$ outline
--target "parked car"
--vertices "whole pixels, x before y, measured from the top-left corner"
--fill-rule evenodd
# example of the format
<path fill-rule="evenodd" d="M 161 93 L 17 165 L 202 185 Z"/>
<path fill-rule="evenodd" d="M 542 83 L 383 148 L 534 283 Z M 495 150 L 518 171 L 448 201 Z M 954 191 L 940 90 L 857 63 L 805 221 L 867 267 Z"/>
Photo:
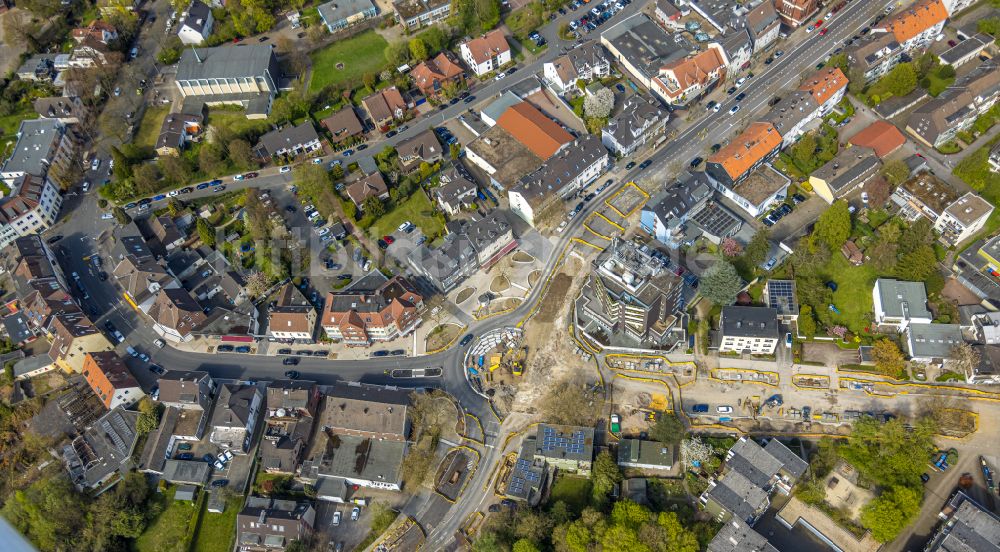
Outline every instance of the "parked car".
<path fill-rule="evenodd" d="M 648 159 L 639 164 L 639 169 L 645 169 L 649 167 L 652 163 L 653 161 L 650 159 Z"/>
<path fill-rule="evenodd" d="M 234 346 L 230 345 L 220 345 L 217 349 L 218 352 L 232 352 L 235 348 Z"/>
<path fill-rule="evenodd" d="M 692 408 L 692 412 L 697 413 L 704 413 L 708 412 L 709 408 L 708 404 L 704 404 L 703 403 L 699 404 L 695 404 Z"/>
<path fill-rule="evenodd" d="M 213 481 L 212 480 L 211 486 L 216 488 L 220 488 L 228 486 L 230 480 L 226 479 L 218 479 Z"/>
<path fill-rule="evenodd" d="M 178 455 L 177 458 L 179 460 L 192 460 L 194 457 L 193 453 L 187 452 Z"/>
<path fill-rule="evenodd" d="M 339 526 L 340 522 L 341 522 L 342 514 L 340 511 L 336 511 L 333 516 L 332 523 L 333 526 Z"/>
<path fill-rule="evenodd" d="M 630 170 L 636 166 L 636 163 L 631 161 L 625 166 L 626 171 L 627 170 Z"/>
<path fill-rule="evenodd" d="M 356 506 L 352 509 L 351 516 L 352 521 L 356 521 L 359 519 L 361 511 L 360 507 Z"/>
<path fill-rule="evenodd" d="M 728 414 L 733 412 L 733 408 L 730 406 L 718 406 L 716 409 L 717 413 L 724 414 Z"/>

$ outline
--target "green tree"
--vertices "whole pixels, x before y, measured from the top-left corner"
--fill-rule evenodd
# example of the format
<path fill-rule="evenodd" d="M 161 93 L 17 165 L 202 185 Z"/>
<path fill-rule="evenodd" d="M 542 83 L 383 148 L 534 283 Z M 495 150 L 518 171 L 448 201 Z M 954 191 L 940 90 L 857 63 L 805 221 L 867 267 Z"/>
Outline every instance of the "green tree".
<path fill-rule="evenodd" d="M 900 63 L 883 78 L 883 83 L 887 90 L 896 96 L 903 96 L 912 92 L 916 88 L 918 80 L 917 72 L 912 63 Z"/>
<path fill-rule="evenodd" d="M 901 255 L 896 264 L 895 270 L 897 277 L 903 278 L 909 280 L 916 280 L 923 281 L 936 271 L 936 266 L 937 260 L 933 249 L 930 245 L 922 244 L 912 251 Z"/>
<path fill-rule="evenodd" d="M 433 55 L 444 50 L 448 47 L 449 38 L 441 27 L 434 25 L 418 34 L 418 38 L 422 40 L 426 45 L 429 55 Z"/>
<path fill-rule="evenodd" d="M 662 413 L 655 422 L 649 429 L 649 435 L 651 439 L 666 444 L 676 446 L 683 438 L 686 432 L 682 423 L 678 417 L 671 413 Z"/>
<path fill-rule="evenodd" d="M 799 333 L 809 338 L 813 337 L 816 332 L 816 322 L 813 313 L 813 308 L 809 305 L 802 305 L 800 308 L 800 312 L 796 322 Z"/>
<path fill-rule="evenodd" d="M 848 203 L 844 200 L 838 200 L 828 209 L 821 214 L 816 224 L 815 231 L 816 235 L 828 245 L 833 250 L 839 249 L 845 242 L 850 235 L 852 226 L 850 213 L 848 209 Z"/>
<path fill-rule="evenodd" d="M 996 38 L 1000 37 L 1000 17 L 989 17 L 987 18 L 979 19 L 977 22 L 977 30 L 982 33 L 988 34 Z"/>
<path fill-rule="evenodd" d="M 747 245 L 744 256 L 749 266 L 760 266 L 764 261 L 766 256 L 770 250 L 769 233 L 766 227 L 761 227 L 753 236 L 751 240 Z"/>
<path fill-rule="evenodd" d="M 849 64 L 847 56 L 845 53 L 841 53 L 831 56 L 827 63 L 827 67 L 835 67 L 840 68 L 842 72 L 847 76 L 849 72 Z"/>
<path fill-rule="evenodd" d="M 657 517 L 656 521 L 657 525 L 665 531 L 666 541 L 666 546 L 662 548 L 663 552 L 698 552 L 700 546 L 696 535 L 682 523 L 676 512 L 660 512 Z"/>
<path fill-rule="evenodd" d="M 899 377 L 905 367 L 905 358 L 896 344 L 888 339 L 882 338 L 875 342 L 872 347 L 872 357 L 879 372 L 892 377 Z"/>
<path fill-rule="evenodd" d="M 496 534 L 492 532 L 481 532 L 478 538 L 473 543 L 471 548 L 472 552 L 496 552 L 503 551 L 505 548 Z"/>
<path fill-rule="evenodd" d="M 601 451 L 593 463 L 591 473 L 592 489 L 592 499 L 594 503 L 599 505 L 605 502 L 614 485 L 622 480 L 622 474 L 617 464 L 608 451 Z"/>
<path fill-rule="evenodd" d="M 802 171 L 808 173 L 815 163 L 816 149 L 817 143 L 814 134 L 810 132 L 803 135 L 791 148 L 791 156 L 796 166 Z"/>
<path fill-rule="evenodd" d="M 123 226 L 129 224 L 132 220 L 132 219 L 123 208 L 117 206 L 113 208 L 112 213 L 118 223 Z"/>
<path fill-rule="evenodd" d="M 428 55 L 427 46 L 421 38 L 417 37 L 410 40 L 408 45 L 411 57 L 414 61 L 423 61 L 427 59 Z"/>
<path fill-rule="evenodd" d="M 889 489 L 873 500 L 863 508 L 860 519 L 863 526 L 870 530 L 876 540 L 883 543 L 891 541 L 910 523 L 916 518 L 920 511 L 921 495 L 920 491 L 912 487 L 897 486 Z"/>
<path fill-rule="evenodd" d="M 112 146 L 111 149 L 112 160 L 114 161 L 114 167 L 113 172 L 115 179 L 120 180 L 131 178 L 132 174 L 132 165 L 133 161 L 122 152 L 118 147 Z"/>
<path fill-rule="evenodd" d="M 903 160 L 897 159 L 893 159 L 887 161 L 884 165 L 882 171 L 883 176 L 889 184 L 896 186 L 902 183 L 908 178 L 910 173 L 909 168 Z"/>
<path fill-rule="evenodd" d="M 198 152 L 198 166 L 201 172 L 209 176 L 214 176 L 220 174 L 225 170 L 226 162 L 223 158 L 223 152 L 221 147 L 214 143 L 203 143 Z"/>
<path fill-rule="evenodd" d="M 234 163 L 238 170 L 247 170 L 256 165 L 250 144 L 246 140 L 240 139 L 234 139 L 228 143 L 228 151 L 230 160 Z"/>
<path fill-rule="evenodd" d="M 184 46 L 177 35 L 170 34 L 163 42 L 157 55 L 157 61 L 164 65 L 172 65 L 178 62 L 181 56 Z"/>
<path fill-rule="evenodd" d="M 703 274 L 699 287 L 699 291 L 703 297 L 718 305 L 731 305 L 735 300 L 737 295 L 743 286 L 743 282 L 733 265 L 726 261 L 718 261 Z"/>
<path fill-rule="evenodd" d="M 384 51 L 384 54 L 387 62 L 394 68 L 401 66 L 409 61 L 410 52 L 407 42 L 399 41 L 401 42 L 394 42 L 389 44 Z"/>
<path fill-rule="evenodd" d="M 903 229 L 898 241 L 899 251 L 900 255 L 905 255 L 916 250 L 923 245 L 929 245 L 934 241 L 933 227 L 930 221 L 924 217 L 920 217 L 919 219 Z"/>
<path fill-rule="evenodd" d="M 372 196 L 364 200 L 362 204 L 362 209 L 365 215 L 377 219 L 385 215 L 386 209 L 382 200 L 377 197 Z"/>
<path fill-rule="evenodd" d="M 925 469 L 925 461 L 936 449 L 933 440 L 935 425 L 930 418 L 921 418 L 909 423 L 913 426 L 909 428 L 901 421 L 895 418 L 886 422 L 869 417 L 865 417 L 855 422 L 851 433 L 846 442 L 839 448 L 841 456 L 859 470 L 859 474 L 881 487 L 908 486 L 914 488 L 921 488 L 919 476 Z"/>
<path fill-rule="evenodd" d="M 540 552 L 540 550 L 534 543 L 529 540 L 525 539 L 520 539 L 515 542 L 512 548 L 512 552 Z"/>
<path fill-rule="evenodd" d="M 362 81 L 366 87 L 370 90 L 375 90 L 377 79 L 376 75 L 373 73 L 365 73 L 362 77 Z"/>
<path fill-rule="evenodd" d="M 86 525 L 87 508 L 82 496 L 77 493 L 67 477 L 62 474 L 34 482 L 26 489 L 16 491 L 8 500 L 0 511 L 7 520 L 41 550 L 57 550 L 78 549 L 77 545 L 81 543 L 83 531 Z"/>
<path fill-rule="evenodd" d="M 210 226 L 206 220 L 202 218 L 198 218 L 196 225 L 197 231 L 200 239 L 204 245 L 211 248 L 215 246 L 216 242 L 215 229 L 211 226 Z"/>

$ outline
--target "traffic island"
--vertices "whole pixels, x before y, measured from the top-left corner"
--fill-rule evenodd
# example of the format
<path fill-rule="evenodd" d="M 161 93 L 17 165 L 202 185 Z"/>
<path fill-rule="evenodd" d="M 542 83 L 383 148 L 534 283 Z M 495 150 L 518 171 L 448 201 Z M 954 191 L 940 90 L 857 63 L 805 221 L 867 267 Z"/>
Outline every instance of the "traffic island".
<path fill-rule="evenodd" d="M 451 450 L 442 461 L 438 468 L 435 480 L 435 491 L 451 503 L 456 502 L 461 495 L 478 466 L 479 455 L 471 449 L 460 447 Z"/>

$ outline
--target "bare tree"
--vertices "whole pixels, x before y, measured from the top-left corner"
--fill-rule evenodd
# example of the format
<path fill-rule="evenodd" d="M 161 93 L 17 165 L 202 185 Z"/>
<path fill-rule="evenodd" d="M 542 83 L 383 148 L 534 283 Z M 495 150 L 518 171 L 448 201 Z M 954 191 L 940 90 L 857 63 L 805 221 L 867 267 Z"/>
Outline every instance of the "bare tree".
<path fill-rule="evenodd" d="M 980 353 L 967 343 L 963 342 L 952 349 L 952 358 L 948 364 L 950 368 L 968 378 L 979 365 L 981 360 Z"/>

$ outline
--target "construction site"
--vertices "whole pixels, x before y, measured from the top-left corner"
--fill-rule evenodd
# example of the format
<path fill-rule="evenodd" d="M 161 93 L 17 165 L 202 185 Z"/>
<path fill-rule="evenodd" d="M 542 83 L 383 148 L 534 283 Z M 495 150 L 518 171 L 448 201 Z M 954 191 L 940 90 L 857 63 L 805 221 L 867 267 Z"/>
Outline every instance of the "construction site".
<path fill-rule="evenodd" d="M 502 417 L 510 412 L 520 379 L 524 372 L 527 349 L 523 339 L 523 330 L 511 327 L 497 329 L 482 335 L 466 356 L 465 365 L 468 379 L 475 389 L 491 398 L 495 409 Z"/>

